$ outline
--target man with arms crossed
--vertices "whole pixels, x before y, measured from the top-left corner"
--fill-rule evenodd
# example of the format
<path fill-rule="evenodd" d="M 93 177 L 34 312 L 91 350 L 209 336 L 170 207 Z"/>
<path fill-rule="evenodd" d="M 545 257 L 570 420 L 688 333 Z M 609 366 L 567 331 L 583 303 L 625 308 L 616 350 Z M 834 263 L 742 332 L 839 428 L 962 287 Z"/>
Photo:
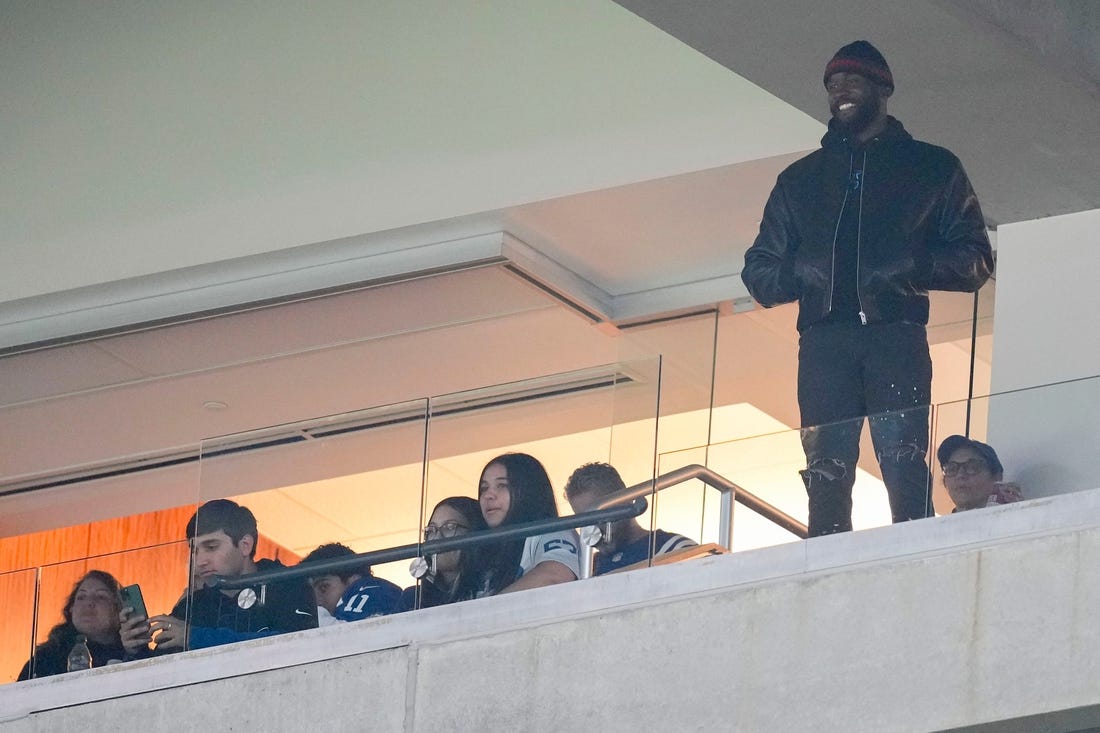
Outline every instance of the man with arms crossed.
<path fill-rule="evenodd" d="M 864 40 L 843 46 L 826 65 L 823 79 L 832 116 L 821 148 L 782 171 L 764 210 L 759 235 L 746 254 L 742 279 L 755 299 L 766 307 L 798 301 L 799 349 L 798 397 L 807 467 L 801 473 L 808 493 L 810 537 L 850 530 L 852 495 L 863 417 L 869 415 L 873 443 L 888 493 L 894 523 L 932 515 L 930 475 L 927 464 L 931 363 L 926 333 L 930 290 L 977 291 L 992 273 L 993 258 L 977 198 L 958 159 L 946 149 L 914 140 L 899 121 L 887 114 L 887 102 L 895 90 L 891 71 L 879 50 Z"/>

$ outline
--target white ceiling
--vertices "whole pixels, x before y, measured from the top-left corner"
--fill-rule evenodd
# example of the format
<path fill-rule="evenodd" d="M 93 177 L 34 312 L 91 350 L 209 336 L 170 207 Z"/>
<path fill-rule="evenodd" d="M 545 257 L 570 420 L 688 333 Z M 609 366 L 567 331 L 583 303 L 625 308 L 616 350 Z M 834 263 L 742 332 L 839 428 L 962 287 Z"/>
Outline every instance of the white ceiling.
<path fill-rule="evenodd" d="M 889 108 L 916 137 L 946 146 L 960 156 L 974 184 L 988 222 L 995 225 L 1100 208 L 1100 88 L 1095 77 L 1100 21 L 1093 3 L 1070 0 L 1035 0 L 1025 3 L 990 0 L 834 0 L 786 0 L 769 4 L 755 0 L 718 0 L 702 3 L 680 0 L 616 0 L 620 4 L 719 63 L 822 122 L 829 117 L 821 79 L 825 63 L 840 46 L 860 38 L 868 39 L 884 53 L 897 83 Z"/>
<path fill-rule="evenodd" d="M 421 245 L 512 228 L 542 252 L 612 294 L 689 281 L 723 259 L 722 272 L 735 274 L 764 190 L 790 153 L 813 147 L 822 126 L 613 3 L 580 0 L 526 5 L 502 1 L 399 3 L 274 3 L 258 16 L 247 4 L 223 3 L 214 9 L 165 1 L 74 6 L 61 2 L 22 3 L 7 1 L 0 33 L 0 124 L 4 129 L 0 183 L 0 322 L 25 322 L 37 313 L 73 310 L 82 294 L 121 301 L 134 297 L 140 278 L 156 287 L 158 275 L 261 254 L 274 269 L 296 248 L 364 236 L 363 250 Z M 631 260 L 674 251 L 667 279 L 629 266 Z"/>

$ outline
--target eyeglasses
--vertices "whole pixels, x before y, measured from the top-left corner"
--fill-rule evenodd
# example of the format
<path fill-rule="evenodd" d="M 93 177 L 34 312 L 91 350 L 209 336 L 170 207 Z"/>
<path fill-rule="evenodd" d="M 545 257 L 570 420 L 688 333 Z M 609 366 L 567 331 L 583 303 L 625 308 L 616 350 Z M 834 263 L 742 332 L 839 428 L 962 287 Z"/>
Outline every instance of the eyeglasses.
<path fill-rule="evenodd" d="M 424 538 L 428 541 L 439 538 L 452 538 L 459 534 L 463 531 L 469 529 L 466 525 L 453 521 L 449 521 L 437 526 L 430 524 L 424 528 Z"/>
<path fill-rule="evenodd" d="M 960 462 L 952 461 L 942 464 L 942 469 L 944 476 L 952 477 L 961 474 L 969 476 L 978 474 L 987 468 L 985 461 L 979 458 L 975 458 Z"/>

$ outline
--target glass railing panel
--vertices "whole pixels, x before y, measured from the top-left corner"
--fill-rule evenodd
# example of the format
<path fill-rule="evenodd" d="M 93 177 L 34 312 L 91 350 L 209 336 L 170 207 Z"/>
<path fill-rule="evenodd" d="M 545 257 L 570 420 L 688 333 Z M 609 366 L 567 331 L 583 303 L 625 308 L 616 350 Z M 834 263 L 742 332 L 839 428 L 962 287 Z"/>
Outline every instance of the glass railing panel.
<path fill-rule="evenodd" d="M 562 516 L 574 513 L 563 489 L 576 468 L 592 462 L 612 463 L 627 485 L 653 477 L 661 360 L 654 358 L 575 371 L 432 398 L 428 454 L 428 478 L 425 491 L 423 525 L 430 523 L 433 509 L 447 497 L 465 498 L 468 513 L 462 524 L 480 528 L 486 517 L 468 501 L 477 499 L 482 472 L 492 460 L 505 453 L 523 453 L 536 459 L 546 471 L 556 514 Z M 502 522 L 498 507 L 490 506 L 489 522 Z M 546 509 L 532 506 L 533 518 L 541 518 Z M 518 458 L 513 471 L 523 470 Z"/>
<path fill-rule="evenodd" d="M 991 448 L 1002 468 L 1002 481 L 1016 484 L 1025 499 L 1100 488 L 1094 467 L 1096 437 L 1100 432 L 1100 417 L 1096 408 L 1100 403 L 1100 376 L 937 405 L 932 442 L 937 449 L 949 436 L 960 435 L 983 443 Z M 937 508 L 942 513 L 950 513 L 959 504 L 970 506 L 981 503 L 975 494 L 993 485 L 993 477 L 983 470 L 968 475 L 969 466 L 958 469 L 963 473 L 948 481 L 933 450 Z M 971 445 L 968 453 L 954 457 L 956 463 L 982 456 L 983 447 L 973 456 L 974 449 Z"/>
<path fill-rule="evenodd" d="M 809 497 L 803 474 L 807 468 L 806 445 L 824 456 L 847 452 L 847 462 L 855 466 L 854 479 L 844 479 L 835 464 L 827 461 L 821 466 L 822 472 L 811 474 L 811 480 L 828 482 L 822 487 L 822 511 L 835 513 L 835 522 L 825 522 L 831 530 L 836 523 L 845 530 L 848 520 L 846 506 L 827 500 L 833 496 L 844 497 L 847 487 L 851 487 L 851 528 L 856 530 L 890 524 L 892 514 L 882 473 L 870 433 L 872 425 L 885 431 L 905 426 L 915 434 L 921 432 L 927 435 L 927 407 L 820 426 L 807 430 L 784 430 L 663 454 L 661 458 L 662 472 L 693 463 L 704 465 L 775 508 L 802 523 L 809 524 Z M 747 506 L 738 503 L 734 508 L 732 550 L 736 551 L 767 546 L 793 540 L 792 534 Z M 927 494 L 918 489 L 909 492 L 908 512 L 912 517 L 928 514 Z M 920 480 L 919 462 L 902 455 L 897 473 L 911 484 Z M 706 517 L 717 511 L 716 502 L 707 501 Z M 716 520 L 709 520 L 706 526 L 713 526 Z M 852 453 L 858 449 L 858 462 Z"/>
<path fill-rule="evenodd" d="M 792 439 L 797 446 L 797 431 L 793 431 L 680 450 L 661 455 L 662 474 L 692 464 L 704 466 L 740 486 L 748 488 L 756 495 L 802 522 L 806 520 L 805 492 L 796 473 L 805 463 L 797 448 L 790 447 Z M 698 480 L 693 480 L 673 489 L 666 490 L 657 501 L 662 523 L 673 524 L 663 517 L 671 501 L 666 501 L 664 493 L 680 499 L 677 509 L 680 525 L 694 519 L 701 544 L 713 542 L 733 552 L 784 543 L 799 539 L 789 532 L 743 505 L 733 502 L 729 539 L 723 533 L 723 514 L 730 510 L 723 502 L 722 493 Z"/>
<path fill-rule="evenodd" d="M 978 398 L 889 413 L 803 430 L 784 430 L 661 454 L 660 473 L 695 463 L 710 468 L 795 519 L 809 524 L 809 496 L 802 473 L 806 468 L 806 445 L 813 439 L 845 439 L 850 447 L 854 436 L 858 436 L 859 456 L 852 489 L 851 524 L 854 530 L 890 525 L 894 517 L 886 482 L 909 487 L 898 507 L 900 517 L 918 518 L 950 513 L 955 509 L 935 450 L 950 435 L 965 435 L 992 446 L 1003 466 L 1003 481 L 1018 485 L 997 496 L 1002 502 L 1012 500 L 1018 490 L 1025 499 L 1099 487 L 1090 461 L 1100 424 L 1094 405 L 1100 404 L 1100 379 L 1095 377 Z M 736 551 L 793 540 L 792 535 L 740 503 L 734 507 L 732 547 Z M 714 530 L 719 504 L 698 487 L 684 490 L 688 505 L 695 504 L 686 514 L 702 517 L 700 536 L 704 543 Z M 891 462 L 885 455 L 886 480 L 872 436 L 872 430 L 911 436 Z M 931 439 L 924 460 L 909 446 L 921 447 L 925 430 Z"/>
<path fill-rule="evenodd" d="M 696 478 L 664 488 L 650 500 L 650 510 L 639 519 L 652 531 L 660 530 L 684 536 L 699 544 L 712 543 L 724 544 L 721 531 L 721 498 L 719 492 Z M 658 475 L 663 475 L 674 469 L 693 463 L 701 465 L 705 458 L 705 449 L 692 450 L 660 455 Z"/>
<path fill-rule="evenodd" d="M 719 371 L 728 365 L 715 366 L 715 352 L 720 324 L 737 319 L 720 318 L 716 311 L 650 323 L 632 325 L 619 332 L 619 361 L 639 361 L 660 353 L 661 381 L 660 416 L 661 426 L 658 436 L 658 451 L 674 450 L 687 445 L 701 445 L 711 440 L 712 407 L 716 400 L 714 381 L 719 373 L 724 380 L 727 375 Z"/>
<path fill-rule="evenodd" d="M 120 587 L 137 584 L 149 615 L 168 613 L 187 587 L 188 569 L 188 546 L 184 541 L 48 565 L 41 567 L 35 603 L 36 613 L 34 655 L 26 655 L 19 665 L 26 664 L 26 674 L 31 677 L 41 677 L 64 673 L 67 669 L 68 657 L 80 635 L 85 635 L 93 667 L 122 661 L 127 657 L 119 637 Z M 32 577 L 34 571 L 23 571 Z"/>
<path fill-rule="evenodd" d="M 30 657 L 34 635 L 36 581 L 38 573 L 36 569 L 23 570 L 0 573 L 0 598 L 4 605 L 5 622 L 0 627 L 0 684 L 16 681 L 20 675 L 21 669 Z"/>
<path fill-rule="evenodd" d="M 690 479 L 664 487 L 650 498 L 650 508 L 638 521 L 656 536 L 649 548 L 647 559 L 651 565 L 675 562 L 697 556 L 697 551 L 688 548 L 701 545 L 712 546 L 714 552 L 725 551 L 723 515 L 727 510 L 720 491 L 697 479 Z M 693 463 L 701 464 L 705 459 L 705 449 L 660 455 L 658 461 L 658 475 L 662 476 L 677 468 Z"/>
<path fill-rule="evenodd" d="M 927 332 L 933 366 L 932 397 L 934 402 L 953 401 L 977 394 L 988 394 L 990 387 L 992 352 L 992 333 L 995 284 L 991 279 L 978 293 L 936 291 L 930 294 L 930 313 Z"/>
<path fill-rule="evenodd" d="M 420 525 L 425 441 L 427 428 L 427 400 L 414 400 L 203 441 L 199 500 L 229 499 L 249 509 L 255 517 L 259 536 L 255 556 L 291 567 L 322 545 L 338 543 L 358 553 L 418 542 Z M 374 575 L 404 588 L 411 584 L 405 561 L 371 567 Z M 196 574 L 212 573 L 212 566 L 202 567 L 196 554 Z M 270 563 L 257 563 L 260 570 L 271 569 Z"/>
<path fill-rule="evenodd" d="M 37 570 L 25 570 L 28 566 L 59 567 L 69 563 L 85 562 L 85 558 L 141 550 L 150 547 L 176 543 L 180 549 L 178 556 L 186 569 L 187 557 L 186 547 L 181 541 L 186 520 L 194 510 L 194 503 L 183 506 L 171 506 L 153 511 L 127 515 L 3 538 L 0 542 L 0 552 L 8 567 L 35 575 Z M 176 482 L 177 492 L 168 491 L 168 499 L 155 489 L 163 486 L 157 477 L 142 476 L 146 482 L 130 476 L 117 479 L 132 486 L 132 494 L 124 501 L 117 501 L 112 492 L 119 490 L 108 478 L 98 481 L 94 488 L 105 493 L 98 495 L 89 487 L 81 487 L 94 497 L 74 507 L 61 502 L 54 513 L 60 518 L 91 514 L 108 515 L 121 509 L 155 506 L 184 497 L 193 501 L 197 493 L 197 480 Z M 47 586 L 47 618 L 39 621 L 39 631 L 45 633 L 54 622 L 63 600 Z M 6 594 L 0 597 L 12 606 L 11 617 L 18 617 L 23 606 L 34 609 L 34 588 L 26 601 L 15 590 L 10 598 Z M 28 653 L 23 650 L 14 674 L 27 659 Z M 173 601 L 183 589 L 172 585 Z M 197 479 L 197 450 L 192 465 Z M 172 607 L 168 602 L 164 611 Z M 41 623 L 47 623 L 44 631 Z"/>

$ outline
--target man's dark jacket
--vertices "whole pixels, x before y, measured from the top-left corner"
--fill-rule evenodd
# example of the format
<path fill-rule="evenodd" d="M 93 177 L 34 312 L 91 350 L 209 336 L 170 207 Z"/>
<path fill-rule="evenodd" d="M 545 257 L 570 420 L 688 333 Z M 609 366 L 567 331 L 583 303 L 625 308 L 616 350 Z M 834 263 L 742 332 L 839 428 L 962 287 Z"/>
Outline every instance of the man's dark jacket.
<path fill-rule="evenodd" d="M 268 584 L 263 591 L 258 585 L 252 589 L 257 598 L 251 605 L 238 603 L 238 598 L 229 596 L 216 589 L 202 588 L 191 595 L 190 609 L 185 598 L 178 603 L 171 615 L 182 620 L 190 610 L 190 632 L 189 648 L 195 649 L 317 627 L 317 606 L 308 582 L 303 578 Z M 276 560 L 262 559 L 255 562 L 258 573 L 285 567 Z"/>
<path fill-rule="evenodd" d="M 890 116 L 886 130 L 863 146 L 855 146 L 831 123 L 820 148 L 782 171 L 766 205 L 758 237 L 746 254 L 742 278 L 753 297 L 766 307 L 799 300 L 798 330 L 802 331 L 827 317 L 832 309 L 838 225 L 846 194 L 857 217 L 857 296 L 867 323 L 898 322 L 928 324 L 928 290 L 975 291 L 989 278 L 993 268 L 993 256 L 978 201 L 959 160 L 944 148 L 914 140 L 897 120 Z M 851 171 L 863 167 L 861 190 L 850 189 Z"/>

